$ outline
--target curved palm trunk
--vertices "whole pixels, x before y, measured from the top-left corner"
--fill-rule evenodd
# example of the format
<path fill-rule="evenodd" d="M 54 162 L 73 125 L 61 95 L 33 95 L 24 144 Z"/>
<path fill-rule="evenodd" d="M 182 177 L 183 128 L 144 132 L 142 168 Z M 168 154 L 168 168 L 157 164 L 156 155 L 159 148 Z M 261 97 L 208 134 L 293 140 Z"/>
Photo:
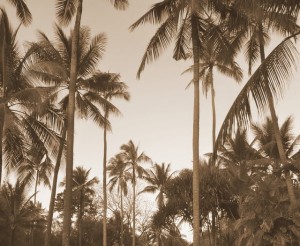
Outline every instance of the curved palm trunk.
<path fill-rule="evenodd" d="M 193 12 L 191 19 L 192 23 L 192 34 L 193 56 L 194 68 L 193 73 L 194 95 L 193 123 L 193 246 L 200 246 L 200 208 L 199 199 L 200 195 L 199 178 L 199 133 L 200 107 L 200 99 L 199 76 L 199 42 L 197 22 L 197 18 Z M 196 8 L 196 0 L 192 0 L 192 9 L 195 10 Z"/>
<path fill-rule="evenodd" d="M 123 224 L 123 191 L 121 186 L 120 192 L 121 190 L 120 198 L 121 206 L 120 219 L 121 223 L 120 227 L 121 225 L 120 230 L 120 246 L 124 246 L 124 242 L 123 229 L 124 231 Z"/>
<path fill-rule="evenodd" d="M 58 152 L 58 154 L 55 167 L 54 170 L 52 186 L 51 192 L 51 196 L 49 206 L 49 210 L 47 218 L 47 228 L 45 238 L 45 246 L 50 246 L 51 240 L 51 231 L 53 218 L 54 208 L 55 198 L 56 194 L 57 184 L 58 175 L 60 167 L 63 150 L 66 137 L 67 128 L 67 124 L 65 119 L 64 123 L 64 127 L 62 131 L 62 136 L 60 140 L 60 144 Z"/>
<path fill-rule="evenodd" d="M 136 197 L 136 180 L 135 169 L 135 165 L 133 165 L 133 220 L 132 237 L 132 245 L 134 246 L 136 245 L 135 238 L 135 222 L 136 216 L 135 212 L 136 213 L 135 209 Z"/>
<path fill-rule="evenodd" d="M 74 140 L 74 125 L 75 103 L 76 82 L 77 76 L 78 54 L 79 33 L 80 29 L 80 25 L 82 10 L 82 1 L 84 0 L 79 0 L 78 2 L 76 18 L 72 38 L 72 44 L 71 67 L 70 77 L 69 94 L 68 106 L 67 115 L 68 126 L 67 135 L 67 146 L 66 179 L 66 186 L 64 204 L 64 219 L 63 223 L 62 244 L 64 246 L 70 246 L 71 219 L 72 215 L 71 207 L 72 205 L 72 182 L 73 162 Z"/>
<path fill-rule="evenodd" d="M 107 127 L 105 122 L 104 129 L 104 136 L 103 138 L 104 144 L 103 143 L 104 148 L 103 153 L 103 198 L 104 202 L 103 209 L 103 246 L 107 246 L 107 165 L 106 167 L 107 159 Z M 106 106 L 105 108 L 105 114 L 104 116 L 106 121 L 107 121 L 108 115 L 108 110 Z"/>
<path fill-rule="evenodd" d="M 266 91 L 268 99 L 269 107 L 272 120 L 274 133 L 277 146 L 281 162 L 285 165 L 287 162 L 286 154 L 285 153 L 283 144 L 279 127 L 278 123 L 278 119 L 276 113 L 272 93 L 269 87 L 267 85 L 266 87 Z M 285 171 L 285 180 L 287 188 L 289 198 L 291 205 L 292 208 L 296 208 L 298 207 L 297 200 L 294 189 L 290 173 L 290 171 Z M 264 42 L 263 37 L 263 27 L 260 23 L 259 28 L 260 36 L 259 34 L 260 50 L 261 61 L 262 63 L 265 59 Z"/>

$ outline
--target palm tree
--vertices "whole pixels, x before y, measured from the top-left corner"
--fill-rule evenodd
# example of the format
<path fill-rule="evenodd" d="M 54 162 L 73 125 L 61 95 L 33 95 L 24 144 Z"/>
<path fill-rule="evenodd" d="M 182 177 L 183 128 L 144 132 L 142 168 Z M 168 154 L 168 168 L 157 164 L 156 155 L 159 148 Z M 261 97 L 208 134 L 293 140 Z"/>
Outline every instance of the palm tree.
<path fill-rule="evenodd" d="M 9 53 L 12 52 L 12 45 L 11 41 L 16 37 L 17 30 L 13 35 L 10 27 L 7 15 L 4 9 L 0 8 L 1 15 L 0 18 L 1 48 L 1 64 L 2 62 L 1 70 L 1 74 L 0 93 L 0 98 L 5 98 L 7 88 L 9 81 L 8 82 L 9 76 L 8 71 L 11 60 L 8 58 L 11 54 Z M 14 1 L 8 1 L 16 7 L 17 15 L 21 22 L 21 24 L 28 25 L 31 21 L 32 17 L 30 12 L 24 0 L 18 0 Z M 0 122 L 0 140 L 1 138 L 0 145 L 0 186 L 1 184 L 2 173 L 3 159 L 3 143 L 4 117 L 4 109 L 0 106 L 0 115 L 1 113 Z"/>
<path fill-rule="evenodd" d="M 250 89 L 253 94 L 254 98 L 258 107 L 264 108 L 263 102 L 268 105 L 270 112 L 275 132 L 275 137 L 277 145 L 281 158 L 281 163 L 288 163 L 284 154 L 284 147 L 281 140 L 277 117 L 274 104 L 274 94 L 281 93 L 284 81 L 290 73 L 284 67 L 280 67 L 281 72 L 285 70 L 284 75 L 280 78 L 274 78 L 270 77 L 277 73 L 273 71 L 276 63 L 284 66 L 289 63 L 293 63 L 293 55 L 289 58 L 287 58 L 287 54 L 291 51 L 290 37 L 284 40 L 269 56 L 269 61 L 266 61 L 265 54 L 265 44 L 267 43 L 268 35 L 267 31 L 274 29 L 282 33 L 293 33 L 300 29 L 296 26 L 296 18 L 288 12 L 286 13 L 281 13 L 275 8 L 265 3 L 260 3 L 252 1 L 242 1 L 236 1 L 234 7 L 235 15 L 234 22 L 240 25 L 233 25 L 229 24 L 229 28 L 238 29 L 239 33 L 243 40 L 249 32 L 251 36 L 247 44 L 247 57 L 249 64 L 249 73 L 251 73 L 251 69 L 254 62 L 260 57 L 262 64 L 257 71 L 259 71 L 251 77 L 259 76 L 261 85 L 259 86 L 252 87 L 254 83 L 244 86 L 245 90 L 240 93 L 239 98 L 235 103 L 239 103 L 244 100 L 243 106 L 247 105 L 247 112 L 244 116 L 240 115 L 240 117 L 244 119 L 249 117 L 249 107 L 248 100 L 240 95 L 243 94 Z M 298 207 L 291 179 L 290 173 L 288 170 L 285 174 L 290 199 L 291 207 Z M 271 57 L 273 58 L 281 52 L 283 56 L 281 60 L 278 59 L 271 61 Z M 272 62 L 272 66 L 267 68 L 267 63 Z M 278 81 L 274 88 L 274 81 Z M 292 34 L 293 38 L 296 34 Z M 243 42 L 239 41 L 239 45 Z"/>
<path fill-rule="evenodd" d="M 128 192 L 127 182 L 132 179 L 132 177 L 124 161 L 120 155 L 116 155 L 116 156 L 110 159 L 109 164 L 107 167 L 107 171 L 109 172 L 110 179 L 109 184 L 108 182 L 110 192 L 117 186 L 118 193 L 120 194 L 120 207 L 121 205 L 120 218 L 121 227 L 120 234 L 120 246 L 124 246 L 123 223 L 123 195 L 126 196 Z"/>
<path fill-rule="evenodd" d="M 27 185 L 31 186 L 32 183 L 35 182 L 34 189 L 34 205 L 36 205 L 36 200 L 37 188 L 42 182 L 46 186 L 50 188 L 51 187 L 50 182 L 50 178 L 52 174 L 53 168 L 54 168 L 51 160 L 47 152 L 43 149 L 39 149 L 32 146 L 26 154 L 28 156 L 23 163 L 19 166 L 18 171 L 18 177 L 21 183 L 25 183 Z"/>
<path fill-rule="evenodd" d="M 133 200 L 133 220 L 132 235 L 133 239 L 132 244 L 134 246 L 136 245 L 135 234 L 136 230 L 135 226 L 136 214 L 135 208 L 136 198 L 136 184 L 137 178 L 142 178 L 145 174 L 145 169 L 140 165 L 143 163 L 147 162 L 151 162 L 151 160 L 144 152 L 140 153 L 139 152 L 138 146 L 135 145 L 131 139 L 127 144 L 123 144 L 120 149 L 121 149 L 120 156 L 127 167 L 129 167 L 132 172 L 132 178 Z"/>
<path fill-rule="evenodd" d="M 91 195 L 95 194 L 94 187 L 95 185 L 99 183 L 99 180 L 95 177 L 91 179 L 89 178 L 90 170 L 92 169 L 86 170 L 82 167 L 76 167 L 76 168 L 73 172 L 73 192 L 78 194 L 79 198 L 79 202 L 78 221 L 78 234 L 79 232 L 78 239 L 78 245 L 81 246 L 82 244 L 82 219 L 84 214 L 84 210 L 85 198 L 87 195 Z"/>
<path fill-rule="evenodd" d="M 200 218 L 199 209 L 199 134 L 200 105 L 199 72 L 199 60 L 201 44 L 200 39 L 208 24 L 211 20 L 209 12 L 214 12 L 217 17 L 219 12 L 224 12 L 224 4 L 220 1 L 202 1 L 192 0 L 188 1 L 178 0 L 172 0 L 170 1 L 164 1 L 154 4 L 150 10 L 146 13 L 130 27 L 132 31 L 137 27 L 147 22 L 161 25 L 155 34 L 151 39 L 147 47 L 137 74 L 138 78 L 144 69 L 146 64 L 158 58 L 163 50 L 168 47 L 172 40 L 176 40 L 175 48 L 173 57 L 177 60 L 182 59 L 186 59 L 190 42 L 192 49 L 194 67 L 193 74 L 194 97 L 193 120 L 193 201 L 194 222 L 193 229 L 193 245 L 200 246 L 200 226 L 199 222 Z"/>
<path fill-rule="evenodd" d="M 130 97 L 127 85 L 119 81 L 119 76 L 117 75 L 111 78 L 113 79 L 107 84 L 107 87 L 103 93 L 103 96 L 106 100 L 110 101 L 113 99 L 124 99 L 128 101 Z M 106 125 L 104 125 L 103 136 L 103 198 L 104 202 L 103 211 L 103 235 L 107 235 L 107 180 L 107 167 L 106 169 L 107 162 L 107 129 Z M 109 113 L 110 113 L 109 109 L 105 105 L 104 110 L 104 118 L 107 122 L 108 121 Z M 123 245 L 123 234 L 122 236 L 123 231 L 122 229 L 123 225 L 122 223 L 121 226 L 121 245 Z M 123 218 L 123 214 L 121 214 L 121 218 Z"/>
<path fill-rule="evenodd" d="M 42 88 L 36 87 L 28 77 L 25 68 L 26 63 L 33 53 L 35 49 L 28 49 L 23 57 L 21 57 L 16 40 L 17 31 L 13 31 L 10 27 L 7 15 L 5 11 L 1 10 L 2 14 L 1 25 L 5 25 L 6 58 L 7 62 L 1 62 L 1 72 L 2 80 L 5 81 L 4 89 L 1 94 L 2 99 L 0 103 L 0 162 L 0 181 L 1 183 L 3 164 L 5 163 L 8 168 L 17 166 L 24 157 L 25 149 L 25 142 L 44 145 L 49 150 L 55 148 L 55 140 L 54 142 L 55 133 L 46 127 L 44 123 L 37 120 L 36 113 L 32 114 L 42 102 L 46 95 L 49 91 Z"/>
<path fill-rule="evenodd" d="M 101 127 L 104 127 L 109 130 L 110 126 L 107 117 L 103 116 L 99 108 L 100 107 L 105 109 L 112 113 L 119 113 L 118 109 L 109 102 L 107 96 L 110 93 L 122 93 L 126 87 L 123 83 L 118 82 L 119 76 L 112 73 L 102 73 L 95 70 L 96 66 L 101 58 L 105 48 L 106 38 L 104 34 L 99 34 L 92 38 L 90 34 L 90 30 L 86 27 L 81 29 L 78 51 L 79 56 L 78 75 L 76 84 L 75 103 L 75 109 L 79 116 L 92 120 Z M 56 189 L 57 177 L 66 134 L 68 121 L 65 117 L 67 114 L 69 91 L 68 90 L 70 82 L 70 64 L 72 37 L 67 37 L 60 27 L 56 26 L 55 31 L 56 42 L 51 42 L 47 36 L 43 33 L 39 31 L 39 43 L 31 43 L 31 47 L 37 50 L 37 55 L 30 67 L 30 74 L 36 78 L 40 79 L 50 87 L 55 89 L 54 93 L 50 96 L 50 101 L 54 101 L 58 97 L 62 98 L 59 103 L 62 112 L 55 112 L 62 115 L 58 117 L 63 118 L 63 125 L 60 130 L 62 138 L 60 145 L 59 153 L 54 174 L 54 179 L 52 193 L 52 197 L 49 207 L 48 224 L 45 244 L 50 245 L 51 226 L 50 226 L 53 214 L 55 193 Z"/>
<path fill-rule="evenodd" d="M 34 222 L 41 219 L 41 209 L 30 202 L 34 194 L 28 198 L 26 198 L 25 188 L 26 184 L 24 182 L 23 184 L 17 181 L 14 187 L 8 183 L 2 186 L 0 194 L 0 225 L 2 228 L 7 229 L 10 236 L 10 245 L 13 246 L 16 238 L 16 233 L 21 230 L 23 230 Z"/>
<path fill-rule="evenodd" d="M 68 124 L 67 135 L 67 141 L 66 174 L 66 189 L 65 200 L 64 207 L 65 205 L 64 217 L 62 241 L 63 246 L 69 246 L 70 244 L 69 240 L 70 236 L 71 222 L 71 198 L 72 200 L 71 191 L 72 174 L 73 166 L 73 156 L 74 134 L 74 121 L 75 99 L 75 94 L 77 77 L 78 69 L 78 50 L 77 50 L 79 42 L 80 27 L 82 11 L 83 0 L 56 0 L 57 17 L 62 24 L 69 24 L 73 16 L 76 14 L 73 33 L 71 55 L 70 79 L 69 94 L 68 104 L 67 119 Z M 114 0 L 112 2 L 116 8 L 123 9 L 128 5 L 128 0 Z M 106 246 L 106 235 L 104 235 L 103 242 L 104 246 Z"/>
<path fill-rule="evenodd" d="M 164 201 L 165 189 L 175 172 L 171 173 L 170 172 L 170 164 L 165 165 L 165 163 L 159 164 L 155 163 L 151 169 L 147 171 L 147 175 L 145 176 L 145 180 L 150 184 L 144 188 L 140 193 L 145 193 L 143 192 L 150 193 L 154 193 L 158 191 L 159 192 L 156 198 L 158 206 L 159 209 L 163 207 L 164 205 Z"/>

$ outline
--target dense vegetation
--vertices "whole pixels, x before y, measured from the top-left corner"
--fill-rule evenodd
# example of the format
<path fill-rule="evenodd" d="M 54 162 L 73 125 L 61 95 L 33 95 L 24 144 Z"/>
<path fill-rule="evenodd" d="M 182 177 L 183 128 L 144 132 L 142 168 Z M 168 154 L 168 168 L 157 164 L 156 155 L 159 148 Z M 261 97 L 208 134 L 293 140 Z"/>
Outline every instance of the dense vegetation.
<path fill-rule="evenodd" d="M 148 22 L 159 26 L 147 47 L 137 73 L 139 78 L 148 63 L 158 59 L 164 50 L 174 44 L 174 60 L 187 60 L 189 67 L 186 72 L 191 73 L 194 92 L 193 123 L 193 169 L 171 171 L 171 164 L 157 163 L 131 140 L 120 145 L 120 151 L 113 156 L 107 156 L 107 134 L 112 128 L 109 121 L 111 115 L 119 115 L 120 111 L 114 103 L 115 99 L 130 100 L 129 89 L 118 73 L 100 71 L 98 67 L 104 53 L 107 40 L 105 33 L 92 34 L 89 27 L 80 25 L 84 0 L 55 0 L 57 14 L 53 40 L 46 33 L 39 31 L 37 41 L 27 42 L 24 54 L 19 51 L 18 28 L 14 29 L 4 7 L 0 8 L 0 172 L 0 245 L 80 245 L 134 245 L 178 246 L 223 245 L 275 245 L 300 245 L 300 233 L 299 179 L 300 171 L 300 135 L 293 131 L 293 118 L 289 117 L 279 126 L 275 102 L 280 98 L 294 71 L 297 67 L 300 28 L 296 22 L 299 18 L 300 2 L 296 0 L 164 0 L 155 4 L 130 27 L 132 31 Z M 73 168 L 75 115 L 83 119 L 91 120 L 103 130 L 103 174 L 101 182 L 83 166 Z M 241 82 L 244 75 L 236 59 L 243 51 L 248 64 L 248 79 L 230 108 L 220 129 L 216 129 L 217 114 L 216 109 L 215 76 L 217 72 Z M 211 152 L 199 157 L 199 100 L 201 91 L 211 98 L 212 119 Z M 8 1 L 13 5 L 21 25 L 31 25 L 32 15 L 24 0 Z M 36 195 L 41 184 L 51 189 L 50 207 L 43 207 Z M 181 233 L 182 224 L 186 224 L 193 228 L 193 244 L 186 241 Z M 265 51 L 269 41 L 274 35 L 281 36 L 281 41 L 268 55 Z M 66 163 L 64 171 L 66 177 L 60 184 L 64 191 L 57 192 L 59 171 L 62 161 Z M 155 194 L 156 207 L 148 210 L 146 195 L 150 193 Z M 125 0 L 111 0 L 115 8 L 125 10 L 129 3 Z M 63 27 L 68 25 L 75 18 L 73 30 L 68 36 Z M 260 122 L 253 122 L 251 117 L 256 111 L 261 115 Z M 12 172 L 13 180 L 4 176 Z"/>

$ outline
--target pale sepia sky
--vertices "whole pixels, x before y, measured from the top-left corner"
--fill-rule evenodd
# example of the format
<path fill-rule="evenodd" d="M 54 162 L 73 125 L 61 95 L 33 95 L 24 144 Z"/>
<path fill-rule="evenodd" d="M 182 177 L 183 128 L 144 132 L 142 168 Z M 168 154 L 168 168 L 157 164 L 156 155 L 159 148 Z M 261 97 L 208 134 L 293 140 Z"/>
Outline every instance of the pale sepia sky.
<path fill-rule="evenodd" d="M 192 167 L 192 120 L 193 92 L 192 88 L 184 89 L 191 79 L 192 75 L 181 76 L 182 72 L 191 65 L 191 61 L 175 62 L 172 58 L 172 49 L 168 50 L 154 63 L 147 66 L 140 80 L 136 80 L 136 73 L 143 54 L 149 41 L 157 27 L 146 25 L 130 33 L 128 27 L 150 8 L 152 4 L 159 1 L 153 0 L 130 0 L 130 5 L 127 11 L 118 11 L 114 9 L 108 0 L 84 0 L 82 21 L 82 25 L 87 25 L 91 28 L 93 36 L 104 31 L 107 35 L 108 41 L 105 55 L 99 66 L 100 71 L 120 72 L 122 80 L 128 84 L 131 95 L 131 102 L 125 102 L 119 101 L 115 103 L 123 113 L 122 117 L 111 119 L 113 134 L 108 135 L 108 159 L 119 151 L 119 147 L 131 139 L 157 163 L 163 162 L 170 163 L 173 170 Z M 102 130 L 97 128 L 92 122 L 77 121 L 76 125 L 74 166 L 83 165 L 87 168 L 92 168 L 93 174 L 102 177 Z M 35 32 L 38 28 L 51 37 L 53 33 L 53 26 L 55 19 L 55 0 L 27 0 L 28 4 L 33 16 L 33 24 L 28 27 L 22 27 L 18 35 L 20 42 L 24 40 L 34 41 L 36 37 Z M 217 75 L 215 77 L 217 116 L 217 127 L 219 127 L 226 113 L 242 86 L 237 84 L 231 79 Z M 299 107 L 300 73 L 298 72 L 288 88 L 284 99 L 277 106 L 280 123 L 290 114 L 294 115 L 295 132 L 300 133 L 300 111 Z M 211 125 L 210 98 L 206 99 L 202 96 L 201 104 L 200 147 L 200 153 L 204 154 L 211 151 Z M 8 6 L 7 1 L 1 0 L 0 2 L 9 12 L 9 17 L 16 28 L 17 23 L 15 12 Z M 244 60 L 241 55 L 239 62 L 246 74 L 247 70 Z M 271 41 L 272 46 L 281 40 L 277 38 Z"/>

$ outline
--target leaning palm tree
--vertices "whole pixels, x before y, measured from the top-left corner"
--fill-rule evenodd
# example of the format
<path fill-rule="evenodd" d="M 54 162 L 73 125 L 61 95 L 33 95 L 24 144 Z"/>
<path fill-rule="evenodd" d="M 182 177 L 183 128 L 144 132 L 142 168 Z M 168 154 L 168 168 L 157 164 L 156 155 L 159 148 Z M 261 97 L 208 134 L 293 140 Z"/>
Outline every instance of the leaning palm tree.
<path fill-rule="evenodd" d="M 144 69 L 146 64 L 158 58 L 163 50 L 167 48 L 174 39 L 176 42 L 173 57 L 177 60 L 187 58 L 187 53 L 190 46 L 192 50 L 194 68 L 193 73 L 194 98 L 193 119 L 193 171 L 193 210 L 194 214 L 193 237 L 193 242 L 195 246 L 200 246 L 200 241 L 199 186 L 199 130 L 200 108 L 199 67 L 199 60 L 201 45 L 200 39 L 206 28 L 207 24 L 211 22 L 211 16 L 219 16 L 218 13 L 222 12 L 226 9 L 221 1 L 204 1 L 192 0 L 188 1 L 180 0 L 173 0 L 169 1 L 162 1 L 154 4 L 150 10 L 146 13 L 130 27 L 132 31 L 137 27 L 145 23 L 160 24 L 160 26 L 155 34 L 151 39 L 147 47 L 137 74 L 139 78 L 141 73 Z"/>
<path fill-rule="evenodd" d="M 60 27 L 56 26 L 55 31 L 56 42 L 52 42 L 44 33 L 39 32 L 39 42 L 29 44 L 37 51 L 30 68 L 30 75 L 41 80 L 46 88 L 52 88 L 56 90 L 49 97 L 49 101 L 55 103 L 57 98 L 62 98 L 59 102 L 60 110 L 51 107 L 51 113 L 59 114 L 63 122 L 62 126 L 58 127 L 62 137 L 60 147 L 53 179 L 52 192 L 49 208 L 48 223 L 45 244 L 50 246 L 51 224 L 53 213 L 57 179 L 58 172 L 67 132 L 68 122 L 66 117 L 68 109 L 70 75 L 71 52 L 72 36 L 67 37 Z M 101 58 L 105 48 L 106 38 L 104 34 L 99 34 L 92 38 L 89 28 L 81 28 L 78 49 L 79 57 L 75 96 L 75 111 L 81 117 L 88 119 L 92 119 L 96 124 L 109 130 L 110 125 L 106 117 L 102 115 L 100 108 L 103 108 L 112 113 L 119 113 L 118 109 L 108 101 L 105 94 L 124 87 L 124 83 L 118 82 L 119 78 L 116 74 L 108 73 L 102 73 L 95 70 L 98 63 Z"/>
<path fill-rule="evenodd" d="M 128 101 L 130 97 L 130 95 L 128 91 L 128 88 L 126 84 L 122 82 L 118 82 L 119 80 L 119 76 L 118 75 L 114 76 L 113 76 L 111 81 L 107 84 L 107 88 L 103 91 L 103 96 L 106 100 L 110 101 L 114 99 L 123 99 Z M 105 123 L 103 130 L 103 186 L 102 184 L 103 190 L 103 203 L 104 201 L 103 210 L 103 235 L 107 235 L 107 167 L 106 169 L 107 161 L 107 127 Z M 110 112 L 108 107 L 104 106 L 104 118 L 107 122 L 110 113 L 117 113 L 115 112 Z M 123 234 L 121 237 L 121 246 L 123 242 Z M 121 229 L 122 229 L 123 225 L 122 223 L 121 225 Z M 121 218 L 123 218 L 123 214 L 122 213 Z M 121 230 L 121 235 L 123 233 Z"/>
<path fill-rule="evenodd" d="M 57 16 L 61 24 L 69 24 L 73 16 L 76 15 L 73 32 L 72 45 L 70 75 L 69 97 L 68 102 L 67 120 L 68 124 L 67 135 L 66 179 L 66 190 L 64 208 L 64 216 L 62 242 L 63 246 L 70 246 L 71 215 L 71 203 L 72 197 L 71 190 L 73 163 L 73 156 L 74 134 L 74 121 L 75 99 L 75 94 L 77 77 L 78 69 L 78 49 L 81 20 L 83 0 L 57 0 L 56 2 Z M 123 9 L 128 5 L 128 0 L 113 0 L 112 2 L 116 8 Z M 104 246 L 107 246 L 106 233 L 103 238 L 103 242 Z"/>
<path fill-rule="evenodd" d="M 36 205 L 36 197 L 38 185 L 42 183 L 46 186 L 50 188 L 51 187 L 50 182 L 50 178 L 54 169 L 51 159 L 45 149 L 39 149 L 32 146 L 26 154 L 27 156 L 21 164 L 18 169 L 18 175 L 20 182 L 24 183 L 29 186 L 31 186 L 33 182 L 35 183 L 34 188 L 34 205 Z"/>
<path fill-rule="evenodd" d="M 34 195 L 34 194 L 28 198 L 26 195 L 25 183 L 21 184 L 18 180 L 14 187 L 8 183 L 2 186 L 0 193 L 0 226 L 3 230 L 7 230 L 10 237 L 10 245 L 13 246 L 18 232 L 27 228 L 35 221 L 42 219 L 41 214 L 42 210 L 36 206 L 30 201 Z"/>
<path fill-rule="evenodd" d="M 123 195 L 126 196 L 128 192 L 127 182 L 132 179 L 131 173 L 129 172 L 128 167 L 124 162 L 123 158 L 119 155 L 116 155 L 116 156 L 110 159 L 109 164 L 107 167 L 107 171 L 109 172 L 110 179 L 108 184 L 110 192 L 117 186 L 117 190 L 120 195 L 120 211 L 121 209 L 120 216 L 120 221 L 121 225 L 120 234 L 120 246 L 124 246 L 123 217 L 124 217 L 123 204 Z"/>
<path fill-rule="evenodd" d="M 150 184 L 144 188 L 140 193 L 154 193 L 158 191 L 158 194 L 156 198 L 158 206 L 159 209 L 163 207 L 164 205 L 164 201 L 165 189 L 168 184 L 172 178 L 174 173 L 175 172 L 171 173 L 170 166 L 170 164 L 165 165 L 165 163 L 159 164 L 155 163 L 152 168 L 153 169 L 147 170 L 147 175 L 145 176 L 145 180 Z"/>
<path fill-rule="evenodd" d="M 136 204 L 135 206 L 136 200 L 136 186 L 137 178 L 142 178 L 145 174 L 145 169 L 140 165 L 143 163 L 147 162 L 151 162 L 151 160 L 144 152 L 140 153 L 139 152 L 139 147 L 134 144 L 132 140 L 130 140 L 127 144 L 123 144 L 121 147 L 120 158 L 122 158 L 124 163 L 127 167 L 129 167 L 132 172 L 132 178 L 133 200 L 133 216 L 132 237 L 133 239 L 132 244 L 134 246 L 136 245 L 135 235 L 136 231 L 135 223 L 136 217 L 136 208 L 135 210 Z"/>
<path fill-rule="evenodd" d="M 298 5 L 298 11 L 291 11 L 283 12 L 276 7 L 276 3 L 269 2 L 262 2 L 238 0 L 232 6 L 235 17 L 233 19 L 229 18 L 228 27 L 230 29 L 238 32 L 241 39 L 237 43 L 242 44 L 244 39 L 249 37 L 248 41 L 246 44 L 246 55 L 249 65 L 249 74 L 251 74 L 253 65 L 256 60 L 260 58 L 262 64 L 265 60 L 265 47 L 269 38 L 268 31 L 277 31 L 282 34 L 294 34 L 299 28 L 296 23 L 299 9 Z M 267 101 L 267 103 L 271 116 L 275 133 L 275 137 L 277 145 L 281 158 L 281 163 L 288 163 L 284 153 L 284 148 L 280 136 L 280 132 L 278 124 L 278 119 L 276 113 L 274 99 L 274 89 L 269 84 L 270 76 L 266 71 L 261 70 L 263 79 L 261 83 L 265 84 L 264 91 Z M 290 171 L 285 173 L 291 205 L 291 207 L 298 207 L 290 175 Z M 286 9 L 290 6 L 286 6 Z"/>
<path fill-rule="evenodd" d="M 291 39 L 300 34 L 300 31 L 284 39 L 262 62 L 262 63 L 250 78 L 233 103 L 223 122 L 216 141 L 216 146 L 221 146 L 224 141 L 232 132 L 236 124 L 238 124 L 240 128 L 246 127 L 251 119 L 251 98 L 253 98 L 259 112 L 262 113 L 267 107 L 271 107 L 273 99 L 282 95 L 286 84 L 293 71 L 291 68 L 295 67 L 295 57 L 298 53 L 296 47 Z M 272 114 L 272 120 L 276 144 L 281 157 L 280 158 L 282 163 L 287 163 L 285 154 L 280 150 L 284 150 L 281 139 L 277 135 L 279 128 L 274 127 L 274 123 L 278 125 L 277 116 L 273 114 L 275 110 Z M 290 171 L 285 171 L 286 183 L 291 205 L 293 207 L 297 206 L 296 199 L 290 175 Z M 276 120 L 273 120 L 274 116 Z"/>

